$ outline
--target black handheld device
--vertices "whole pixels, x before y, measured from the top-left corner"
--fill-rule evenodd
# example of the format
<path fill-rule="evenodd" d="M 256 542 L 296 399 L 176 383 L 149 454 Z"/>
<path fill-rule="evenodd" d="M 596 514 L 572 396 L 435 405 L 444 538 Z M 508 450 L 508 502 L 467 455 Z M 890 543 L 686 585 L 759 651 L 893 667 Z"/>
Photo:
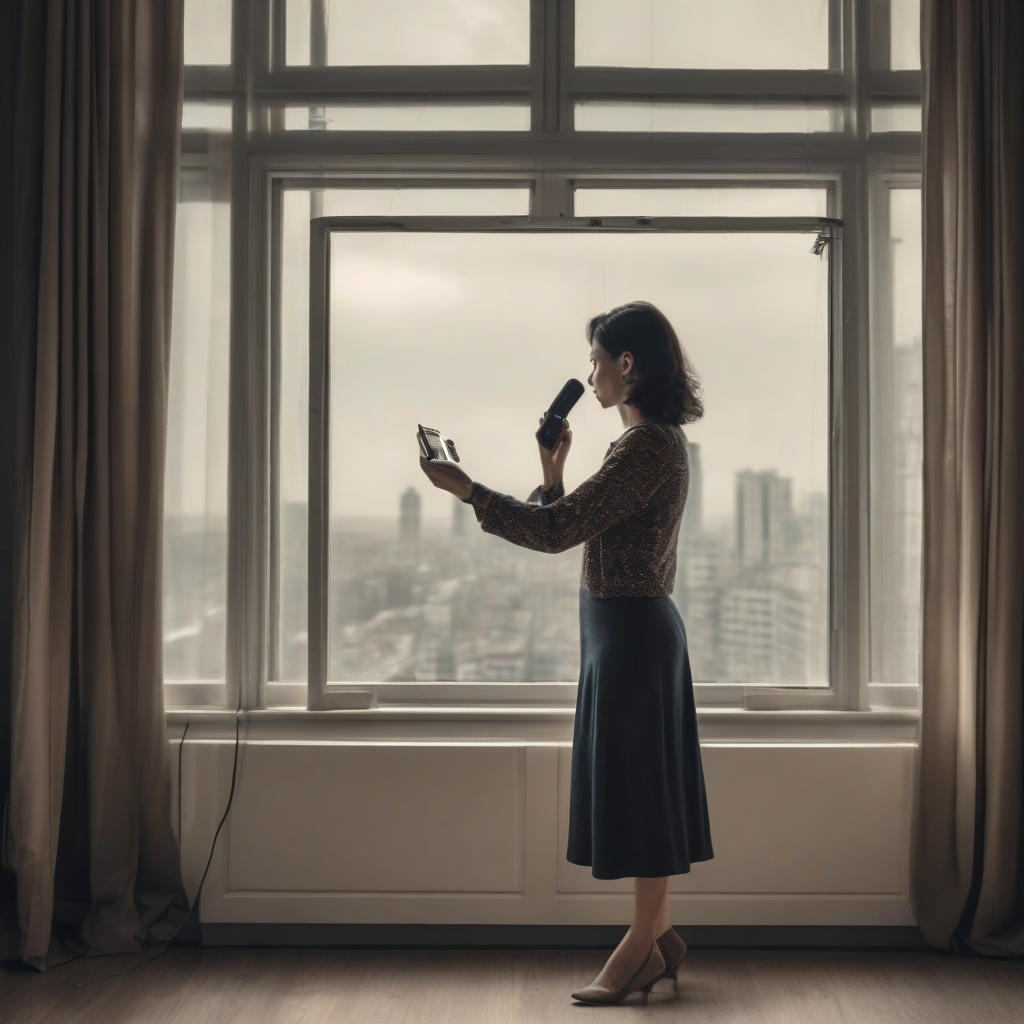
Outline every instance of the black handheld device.
<path fill-rule="evenodd" d="M 547 411 L 540 427 L 536 433 L 537 440 L 546 448 L 552 450 L 559 439 L 562 431 L 562 425 L 568 414 L 584 392 L 584 385 L 578 380 L 573 378 L 566 382 Z"/>

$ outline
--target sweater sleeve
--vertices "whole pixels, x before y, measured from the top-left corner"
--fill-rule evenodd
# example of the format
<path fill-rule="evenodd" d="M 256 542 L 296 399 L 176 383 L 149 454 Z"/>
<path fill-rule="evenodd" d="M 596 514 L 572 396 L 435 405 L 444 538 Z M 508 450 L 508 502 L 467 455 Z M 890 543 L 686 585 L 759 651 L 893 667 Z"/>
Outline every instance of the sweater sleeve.
<path fill-rule="evenodd" d="M 660 433 L 635 430 L 625 436 L 606 458 L 597 472 L 570 493 L 542 503 L 523 502 L 474 481 L 469 498 L 482 529 L 520 546 L 549 553 L 565 551 L 590 539 L 637 511 L 658 488 L 673 468 L 666 454 L 664 439 Z"/>
<path fill-rule="evenodd" d="M 542 505 L 546 505 L 565 496 L 564 483 L 560 481 L 547 490 L 544 490 L 542 484 L 534 489 L 526 500 L 528 504 Z"/>

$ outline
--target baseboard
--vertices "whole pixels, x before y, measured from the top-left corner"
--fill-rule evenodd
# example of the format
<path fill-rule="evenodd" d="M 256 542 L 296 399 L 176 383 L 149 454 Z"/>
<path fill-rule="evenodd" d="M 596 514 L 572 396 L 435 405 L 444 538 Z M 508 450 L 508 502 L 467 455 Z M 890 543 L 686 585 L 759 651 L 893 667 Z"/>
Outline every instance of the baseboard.
<path fill-rule="evenodd" d="M 614 948 L 625 932 L 625 926 L 358 924 L 281 924 L 205 923 L 201 925 L 203 946 L 337 947 L 544 947 Z M 928 949 L 917 926 L 680 926 L 676 929 L 691 948 Z"/>

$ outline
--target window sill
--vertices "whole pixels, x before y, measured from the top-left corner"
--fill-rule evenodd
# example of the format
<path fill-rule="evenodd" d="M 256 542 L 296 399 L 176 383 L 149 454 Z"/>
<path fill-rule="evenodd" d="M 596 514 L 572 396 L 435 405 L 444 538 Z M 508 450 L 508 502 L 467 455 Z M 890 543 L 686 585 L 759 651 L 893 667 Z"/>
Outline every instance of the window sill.
<path fill-rule="evenodd" d="M 572 706 L 491 705 L 487 706 L 419 706 L 410 704 L 359 709 L 308 710 L 304 708 L 267 708 L 241 712 L 250 739 L 307 736 L 349 738 L 361 734 L 378 739 L 390 733 L 421 739 L 481 736 L 503 741 L 516 738 L 570 741 L 575 710 Z M 741 708 L 702 707 L 697 710 L 702 743 L 725 742 L 839 744 L 917 744 L 919 714 L 916 709 L 891 709 L 870 711 L 800 710 L 748 710 Z M 236 711 L 229 708 L 168 706 L 167 721 L 172 726 L 207 724 L 217 733 L 233 734 Z"/>

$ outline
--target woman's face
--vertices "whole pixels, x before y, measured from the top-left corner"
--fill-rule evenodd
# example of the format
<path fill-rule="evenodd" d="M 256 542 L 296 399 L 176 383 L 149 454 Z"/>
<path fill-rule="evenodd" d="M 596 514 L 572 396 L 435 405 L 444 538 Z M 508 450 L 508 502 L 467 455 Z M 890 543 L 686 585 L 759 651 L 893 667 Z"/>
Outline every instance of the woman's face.
<path fill-rule="evenodd" d="M 633 365 L 633 358 L 630 352 L 624 352 L 618 357 L 612 357 L 595 338 L 591 344 L 591 352 L 590 361 L 593 368 L 587 380 L 603 409 L 622 403 L 629 392 L 631 386 L 624 381 L 624 376 L 629 374 Z"/>

